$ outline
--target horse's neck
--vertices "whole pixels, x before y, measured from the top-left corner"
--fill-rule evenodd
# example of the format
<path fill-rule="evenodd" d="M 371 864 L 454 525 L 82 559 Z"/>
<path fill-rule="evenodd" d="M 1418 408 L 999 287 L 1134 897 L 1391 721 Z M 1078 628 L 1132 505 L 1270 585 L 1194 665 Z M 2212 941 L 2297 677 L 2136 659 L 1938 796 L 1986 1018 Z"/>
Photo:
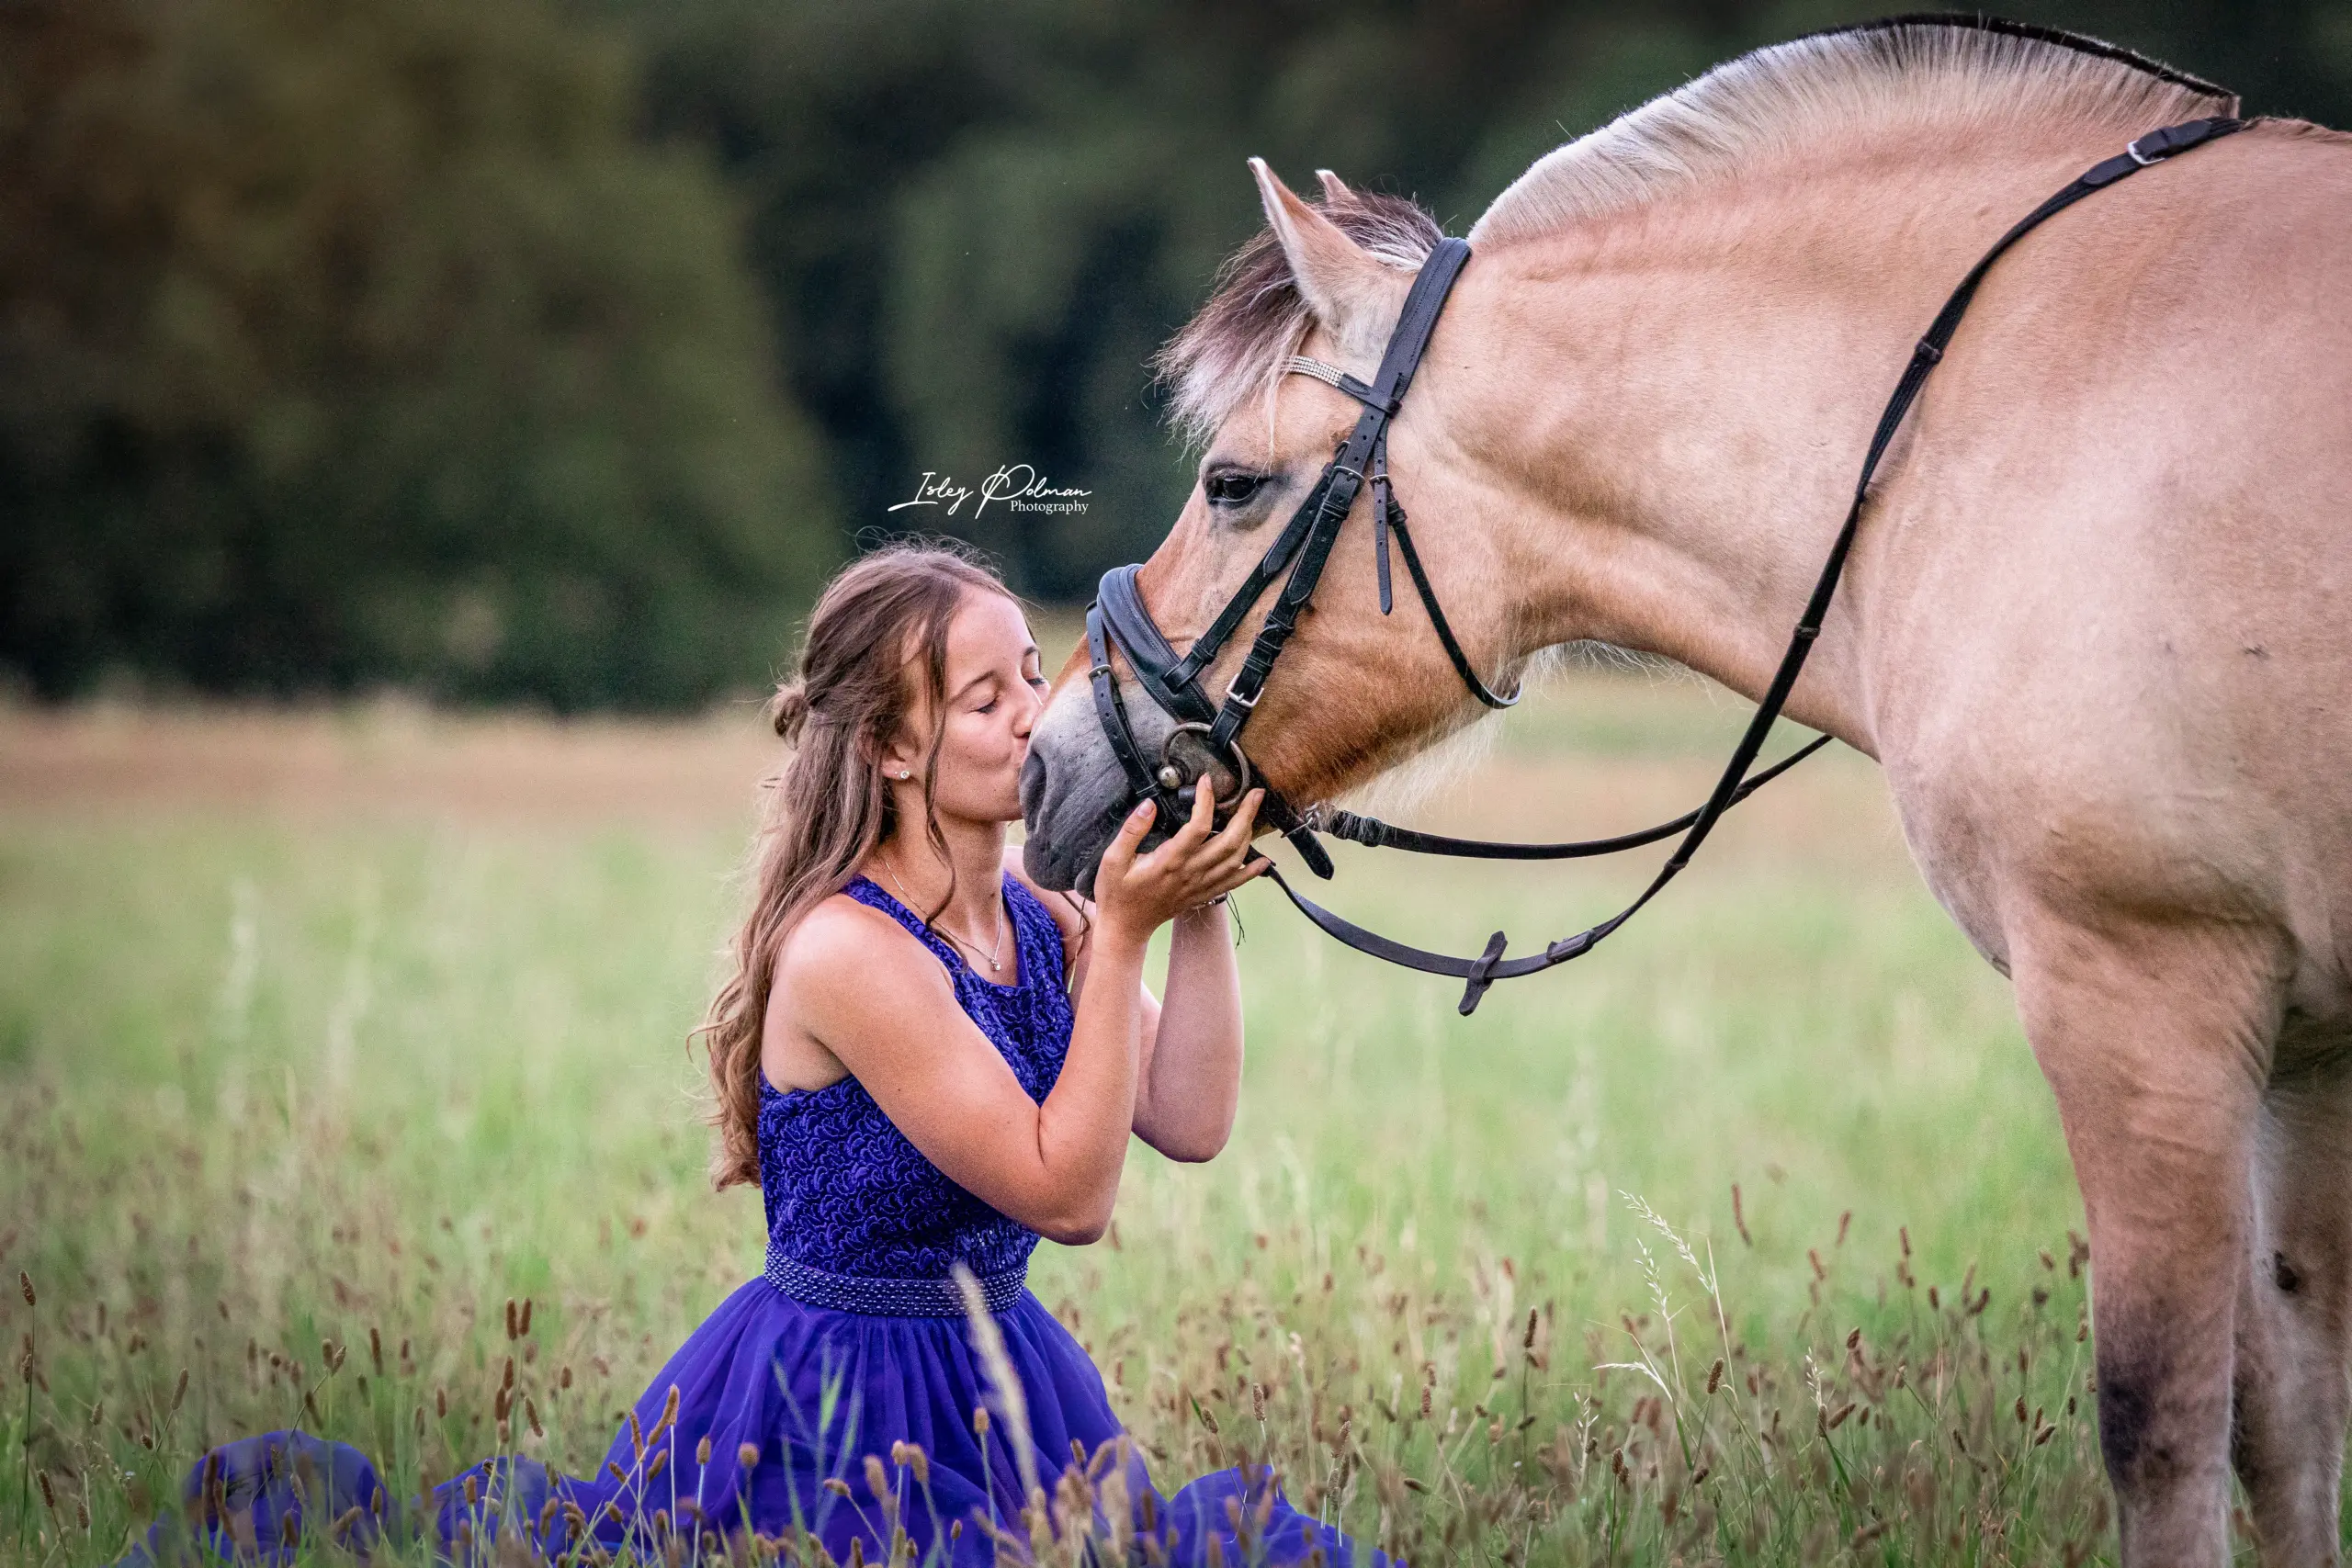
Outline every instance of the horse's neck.
<path fill-rule="evenodd" d="M 1525 518 L 1513 573 L 1525 596 L 1510 619 L 1542 643 L 1592 637 L 1680 661 L 1753 698 L 1768 684 L 1846 510 L 1867 442 L 1911 346 L 1946 294 L 2002 228 L 2089 161 L 2071 150 L 1906 174 L 1826 174 L 1744 184 L 1737 195 L 1670 202 L 1500 251 L 1477 281 L 1491 313 L 1497 372 L 1471 389 L 1460 428 L 1478 430 L 1471 449 L 1516 487 Z M 1871 750 L 1867 685 L 1872 554 L 1865 538 L 1788 713 Z"/>

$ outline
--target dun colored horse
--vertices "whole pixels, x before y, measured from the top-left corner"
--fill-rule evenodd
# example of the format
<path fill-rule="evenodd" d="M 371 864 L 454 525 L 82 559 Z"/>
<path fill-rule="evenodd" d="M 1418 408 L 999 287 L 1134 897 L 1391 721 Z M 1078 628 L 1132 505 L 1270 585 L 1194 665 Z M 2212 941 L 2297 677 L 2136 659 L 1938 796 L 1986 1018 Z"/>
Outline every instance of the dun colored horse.
<path fill-rule="evenodd" d="M 2233 1462 L 2268 1561 L 2332 1563 L 2352 1376 L 2352 137 L 2268 119 L 2053 218 L 1996 267 L 1884 464 L 1838 602 L 1786 711 L 1881 761 L 1914 854 L 1939 900 L 2015 989 L 2027 1033 L 2057 1100 L 2092 1231 L 2099 1430 L 2129 1564 L 2222 1562 Z M 1748 55 L 1541 159 L 1487 211 L 1389 443 L 1390 468 L 1448 614 L 1486 681 L 1501 690 L 1544 649 L 1589 638 L 1670 657 L 1753 697 L 1766 682 L 1834 532 L 1880 403 L 1941 297 L 2007 224 L 2083 169 L 2158 126 L 2235 110 L 2229 94 L 2098 43 L 1996 25 L 1908 21 L 1823 34 Z M 1355 401 L 1283 367 L 1304 353 L 1368 379 L 1437 226 L 1419 207 L 1326 181 L 1312 204 L 1254 165 L 1270 229 L 1235 256 L 1216 295 L 1165 355 L 1202 480 L 1139 581 L 1151 615 L 1181 649 L 1233 591 L 1360 412 Z M 1346 791 L 1478 717 L 1413 599 L 1380 615 L 1363 503 L 1248 731 L 1256 768 L 1300 807 Z M 1091 708 L 1080 649 L 1035 733 L 1025 785 L 1032 874 L 1057 887 L 1084 884 L 1126 787 Z M 1170 721 L 1132 699 L 1140 740 L 1156 750 Z M 1203 682 L 1221 692 L 1245 636 Z"/>

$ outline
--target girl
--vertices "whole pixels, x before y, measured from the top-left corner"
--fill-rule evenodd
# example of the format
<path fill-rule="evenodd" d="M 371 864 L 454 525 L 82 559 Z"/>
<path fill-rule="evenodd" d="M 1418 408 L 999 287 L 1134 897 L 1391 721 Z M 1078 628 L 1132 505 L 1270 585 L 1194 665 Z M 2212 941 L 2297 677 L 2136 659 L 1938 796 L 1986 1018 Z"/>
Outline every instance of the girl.
<path fill-rule="evenodd" d="M 516 1458 L 486 1462 L 432 1495 L 435 1532 L 459 1549 L 514 1540 L 552 1556 L 586 1543 L 655 1559 L 782 1540 L 788 1558 L 983 1563 L 1024 1559 L 1046 1529 L 1159 1562 L 1353 1562 L 1348 1540 L 1288 1508 L 1261 1472 L 1224 1471 L 1162 1500 L 1122 1435 L 1095 1368 L 1024 1284 L 1038 1236 L 1085 1246 L 1108 1227 L 1130 1131 L 1176 1160 L 1207 1160 L 1225 1145 L 1237 1106 L 1242 1036 L 1238 979 L 1222 899 L 1263 865 L 1248 858 L 1258 791 L 1216 830 L 1207 799 L 1157 850 L 1139 853 L 1154 810 L 1136 807 L 1102 857 L 1091 905 L 1028 886 L 1003 841 L 1046 682 L 1020 608 L 994 576 L 949 549 L 903 546 L 865 558 L 836 577 L 812 615 L 797 678 L 779 690 L 771 713 L 791 751 L 760 835 L 754 905 L 734 944 L 735 966 L 707 1021 L 718 1186 L 760 1182 L 769 1235 L 765 1271 L 720 1304 L 654 1379 L 595 1476 L 573 1481 Z M 190 1480 L 191 1517 L 215 1548 L 269 1544 L 300 1530 L 302 1511 L 366 1533 L 386 1505 L 356 1452 L 296 1433 L 216 1450 Z M 1166 999 L 1157 1002 L 1141 981 L 1147 940 L 1172 923 Z"/>

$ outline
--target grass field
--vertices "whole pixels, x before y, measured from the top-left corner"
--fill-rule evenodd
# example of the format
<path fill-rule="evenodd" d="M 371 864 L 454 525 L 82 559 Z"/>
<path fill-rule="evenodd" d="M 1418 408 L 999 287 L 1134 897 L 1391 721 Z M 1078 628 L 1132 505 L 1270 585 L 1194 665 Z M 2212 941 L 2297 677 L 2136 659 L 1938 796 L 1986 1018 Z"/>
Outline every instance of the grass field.
<path fill-rule="evenodd" d="M 1250 1061 L 1238 1131 L 1215 1164 L 1175 1168 L 1136 1145 L 1112 1236 L 1091 1249 L 1041 1248 L 1032 1283 L 1090 1348 L 1164 1484 L 1244 1455 L 1272 1457 L 1296 1501 L 1419 1562 L 2073 1562 L 2112 1556 L 2089 1402 L 2079 1209 L 2050 1102 L 1996 978 L 1918 884 L 1869 762 L 1835 750 L 1748 805 L 1654 911 L 1578 964 L 1494 991 L 1473 1020 L 1455 1017 L 1456 989 L 1329 947 L 1266 890 L 1242 894 Z M 509 1297 L 535 1303 L 519 1376 L 544 1437 L 518 1419 L 506 1441 L 565 1468 L 594 1463 L 621 1407 L 762 1252 L 757 1196 L 709 1193 L 688 1033 L 711 987 L 757 777 L 773 760 L 748 713 L 669 728 L 438 716 L 394 705 L 289 716 L 118 711 L 0 714 L 0 1267 L 27 1275 L 39 1304 L 8 1294 L 11 1374 L 0 1393 L 0 1552 L 19 1562 L 109 1562 L 208 1443 L 293 1423 L 362 1445 L 404 1486 L 493 1450 Z M 1413 808 L 1414 820 L 1490 832 L 1612 832 L 1695 804 L 1744 710 L 1691 681 L 1568 675 L 1509 723 L 1491 757 Z M 1655 862 L 1614 869 L 1459 867 L 1341 849 L 1335 905 L 1408 938 L 1473 952 L 1500 924 L 1522 949 L 1604 915 Z"/>

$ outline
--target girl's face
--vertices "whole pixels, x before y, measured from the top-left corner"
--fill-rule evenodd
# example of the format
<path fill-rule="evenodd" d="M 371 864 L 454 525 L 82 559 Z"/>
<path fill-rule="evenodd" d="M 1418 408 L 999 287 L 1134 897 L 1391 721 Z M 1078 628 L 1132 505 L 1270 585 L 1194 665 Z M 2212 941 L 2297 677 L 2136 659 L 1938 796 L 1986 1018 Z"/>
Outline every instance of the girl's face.
<path fill-rule="evenodd" d="M 950 621 L 946 641 L 944 692 L 945 718 L 939 739 L 935 804 L 941 817 L 994 823 L 1011 822 L 1023 816 L 1018 785 L 1034 724 L 1043 710 L 1047 687 L 1036 648 L 1018 605 L 1003 594 L 969 589 Z M 910 789 L 919 802 L 929 736 L 936 716 L 925 705 L 883 760 L 893 788 Z"/>

